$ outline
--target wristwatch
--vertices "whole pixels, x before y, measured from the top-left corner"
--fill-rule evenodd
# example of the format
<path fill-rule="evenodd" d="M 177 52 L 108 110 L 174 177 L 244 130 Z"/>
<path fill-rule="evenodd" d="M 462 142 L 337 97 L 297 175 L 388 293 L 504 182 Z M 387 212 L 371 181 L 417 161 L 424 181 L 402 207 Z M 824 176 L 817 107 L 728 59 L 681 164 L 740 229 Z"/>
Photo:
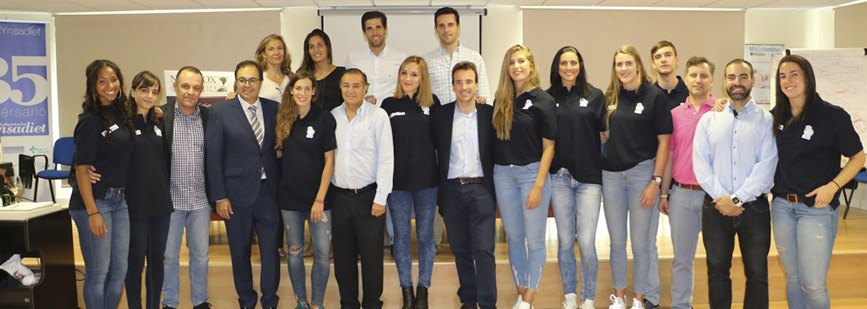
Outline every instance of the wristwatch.
<path fill-rule="evenodd" d="M 653 176 L 651 180 L 657 184 L 657 186 L 661 186 L 662 181 L 662 177 L 660 176 Z"/>
<path fill-rule="evenodd" d="M 734 205 L 738 207 L 742 207 L 743 203 L 735 194 L 732 194 L 731 197 L 731 199 Z"/>

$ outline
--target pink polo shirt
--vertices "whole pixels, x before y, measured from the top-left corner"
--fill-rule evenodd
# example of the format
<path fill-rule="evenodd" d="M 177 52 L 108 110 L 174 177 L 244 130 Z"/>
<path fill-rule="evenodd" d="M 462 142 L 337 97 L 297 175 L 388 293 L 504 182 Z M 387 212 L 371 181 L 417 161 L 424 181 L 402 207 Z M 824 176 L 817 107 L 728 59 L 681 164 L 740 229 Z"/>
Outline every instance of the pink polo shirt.
<path fill-rule="evenodd" d="M 687 97 L 686 102 L 671 110 L 673 127 L 673 131 L 670 141 L 670 147 L 672 154 L 672 169 L 671 167 L 672 178 L 679 183 L 691 185 L 699 185 L 693 170 L 692 156 L 693 150 L 693 140 L 698 123 L 702 116 L 712 109 L 716 100 L 715 96 L 711 94 L 708 100 L 701 105 L 697 112 L 691 102 L 691 98 Z"/>

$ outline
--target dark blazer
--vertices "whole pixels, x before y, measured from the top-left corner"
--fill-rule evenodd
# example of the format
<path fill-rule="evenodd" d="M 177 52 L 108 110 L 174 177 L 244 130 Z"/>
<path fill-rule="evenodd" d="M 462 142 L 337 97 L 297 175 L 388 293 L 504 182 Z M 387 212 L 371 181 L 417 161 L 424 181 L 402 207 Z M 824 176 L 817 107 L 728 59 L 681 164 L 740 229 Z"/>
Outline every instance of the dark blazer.
<path fill-rule="evenodd" d="M 481 163 L 484 176 L 484 184 L 490 193 L 492 198 L 496 199 L 493 180 L 494 153 L 494 143 L 497 136 L 492 124 L 493 107 L 486 104 L 476 104 L 477 111 L 479 142 L 479 150 Z M 456 106 L 455 101 L 439 107 L 433 115 L 434 132 L 434 136 L 437 152 L 440 181 L 442 185 L 447 181 L 454 119 L 454 114 Z M 446 190 L 439 190 L 440 194 Z"/>
<path fill-rule="evenodd" d="M 260 147 L 238 97 L 211 107 L 206 134 L 206 158 L 209 184 L 212 202 L 228 198 L 233 207 L 251 207 L 256 200 L 262 183 L 259 171 L 264 168 L 268 187 L 263 189 L 271 191 L 275 208 L 277 191 L 280 181 L 280 173 L 276 157 L 275 142 L 276 115 L 278 106 L 277 102 L 262 98 L 260 100 L 264 119 L 260 121 L 263 126 L 264 138 L 262 147 Z"/>
<path fill-rule="evenodd" d="M 167 167 L 169 171 L 169 175 L 171 175 L 172 152 L 175 115 L 175 110 L 176 102 L 174 103 L 168 103 L 160 106 L 163 112 L 162 120 L 164 125 L 164 130 L 165 134 L 163 136 L 164 150 L 166 159 Z M 198 108 L 199 111 L 203 129 L 203 141 L 207 142 L 206 135 L 209 108 L 199 105 Z M 204 168 L 206 196 L 212 207 L 214 206 L 210 198 L 208 183 L 208 173 L 206 164 L 207 160 L 207 153 L 202 163 Z"/>

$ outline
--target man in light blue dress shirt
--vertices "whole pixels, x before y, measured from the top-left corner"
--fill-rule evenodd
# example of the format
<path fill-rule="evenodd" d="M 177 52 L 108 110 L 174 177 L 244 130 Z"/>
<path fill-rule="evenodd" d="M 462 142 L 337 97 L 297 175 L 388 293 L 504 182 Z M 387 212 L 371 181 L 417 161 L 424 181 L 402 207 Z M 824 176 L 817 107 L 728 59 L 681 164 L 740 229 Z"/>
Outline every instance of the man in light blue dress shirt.
<path fill-rule="evenodd" d="M 749 95 L 755 81 L 752 65 L 744 59 L 734 59 L 725 66 L 724 84 L 731 103 L 721 111 L 707 113 L 701 119 L 695 132 L 693 158 L 693 168 L 696 178 L 707 195 L 702 210 L 702 231 L 707 257 L 709 302 L 712 308 L 730 308 L 732 299 L 730 272 L 735 234 L 738 238 L 746 277 L 746 290 L 744 296 L 744 308 L 768 308 L 768 276 L 767 257 L 770 246 L 770 221 L 769 202 L 766 194 L 770 191 L 778 159 L 777 150 L 772 131 L 773 118 L 770 113 L 757 105 Z"/>

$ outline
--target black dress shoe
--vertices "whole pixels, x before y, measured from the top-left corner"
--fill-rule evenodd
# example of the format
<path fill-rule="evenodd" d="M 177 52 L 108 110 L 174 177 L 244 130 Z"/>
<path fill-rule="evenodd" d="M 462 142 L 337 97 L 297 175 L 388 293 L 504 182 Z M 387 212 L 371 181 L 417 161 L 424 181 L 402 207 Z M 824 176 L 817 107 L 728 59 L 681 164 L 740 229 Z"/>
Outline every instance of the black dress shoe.
<path fill-rule="evenodd" d="M 428 309 L 428 290 L 427 288 L 422 286 L 418 286 L 416 291 L 415 308 L 416 309 Z"/>
<path fill-rule="evenodd" d="M 204 302 L 200 304 L 193 307 L 195 309 L 208 309 L 212 308 L 212 306 L 211 304 L 207 302 Z"/>
<path fill-rule="evenodd" d="M 415 298 L 413 294 L 413 289 L 410 285 L 410 287 L 401 287 L 402 294 L 403 298 L 402 309 L 413 309 L 414 307 L 415 302 Z"/>
<path fill-rule="evenodd" d="M 460 309 L 477 309 L 477 306 L 465 303 L 461 305 Z"/>
<path fill-rule="evenodd" d="M 646 299 L 643 300 L 643 304 L 645 308 L 646 309 L 657 309 L 660 307 L 656 304 L 653 304 L 653 303 Z"/>
<path fill-rule="evenodd" d="M 168 306 L 163 306 L 162 309 L 176 309 L 176 308 Z"/>

